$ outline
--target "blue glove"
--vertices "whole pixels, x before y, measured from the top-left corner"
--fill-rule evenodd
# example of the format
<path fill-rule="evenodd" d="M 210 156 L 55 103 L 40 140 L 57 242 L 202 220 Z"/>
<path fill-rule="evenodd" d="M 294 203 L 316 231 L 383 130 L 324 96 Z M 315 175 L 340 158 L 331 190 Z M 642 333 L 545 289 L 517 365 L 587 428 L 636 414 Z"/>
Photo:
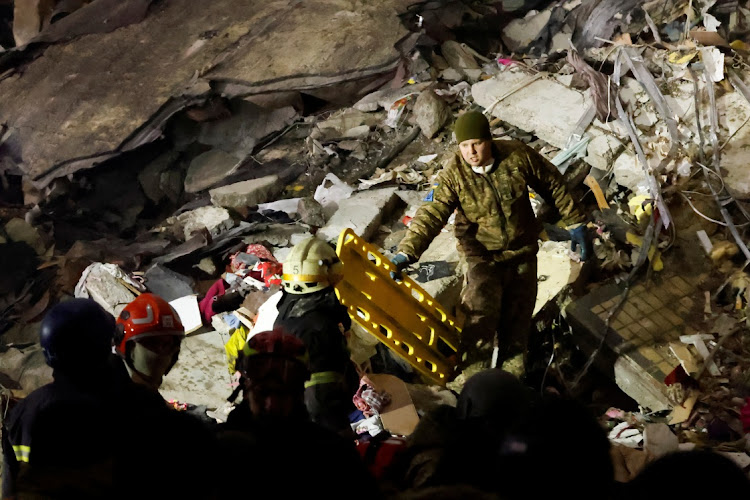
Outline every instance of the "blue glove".
<path fill-rule="evenodd" d="M 411 261 L 410 257 L 403 253 L 399 253 L 392 258 L 390 262 L 396 267 L 396 271 L 390 271 L 390 277 L 395 280 L 399 281 L 399 279 L 404 268 L 405 268 L 409 265 Z"/>
<path fill-rule="evenodd" d="M 580 245 L 581 262 L 587 260 L 589 252 L 589 245 L 587 235 L 586 226 L 583 224 L 575 228 L 569 230 L 571 238 L 571 251 L 575 252 Z"/>

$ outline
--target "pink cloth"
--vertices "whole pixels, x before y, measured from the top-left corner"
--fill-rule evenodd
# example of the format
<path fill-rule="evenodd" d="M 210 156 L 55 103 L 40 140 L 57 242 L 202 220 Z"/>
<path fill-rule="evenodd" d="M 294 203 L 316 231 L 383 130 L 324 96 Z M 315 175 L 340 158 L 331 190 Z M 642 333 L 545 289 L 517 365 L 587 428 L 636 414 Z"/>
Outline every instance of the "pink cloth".
<path fill-rule="evenodd" d="M 210 325 L 212 316 L 215 314 L 212 307 L 214 297 L 224 295 L 228 286 L 228 285 L 223 279 L 219 279 L 210 287 L 205 296 L 199 303 L 199 307 L 204 325 Z"/>

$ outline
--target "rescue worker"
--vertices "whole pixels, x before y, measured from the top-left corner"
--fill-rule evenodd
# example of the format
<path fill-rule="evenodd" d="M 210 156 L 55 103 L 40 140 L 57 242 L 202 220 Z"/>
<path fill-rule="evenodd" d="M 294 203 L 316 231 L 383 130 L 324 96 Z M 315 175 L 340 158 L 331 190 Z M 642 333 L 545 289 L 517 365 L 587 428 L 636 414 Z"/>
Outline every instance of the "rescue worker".
<path fill-rule="evenodd" d="M 345 307 L 341 305 L 335 293 L 334 285 L 342 278 L 342 265 L 332 247 L 325 241 L 316 237 L 311 237 L 294 246 L 283 264 L 282 296 L 277 306 L 278 314 L 273 327 L 300 338 L 304 342 L 309 354 L 311 375 L 305 386 L 305 404 L 313 421 L 353 439 L 354 435 L 347 416 L 355 410 L 352 399 L 359 386 L 359 378 L 348 349 L 345 334 L 351 327 L 351 320 Z"/>
<path fill-rule="evenodd" d="M 222 458 L 222 473 L 229 478 L 243 477 L 249 473 L 254 477 L 252 493 L 254 498 L 350 498 L 354 490 L 358 497 L 378 498 L 378 487 L 359 457 L 353 442 L 311 421 L 305 407 L 305 384 L 310 375 L 308 353 L 303 342 L 295 336 L 278 330 L 257 333 L 248 340 L 236 363 L 243 379 L 243 401 L 229 413 L 226 423 L 218 425 L 219 454 Z M 247 486 L 233 481 L 220 481 L 216 498 L 236 498 Z"/>
<path fill-rule="evenodd" d="M 134 382 L 144 385 L 157 392 L 165 375 L 170 371 L 178 359 L 181 343 L 186 334 L 177 312 L 162 298 L 152 293 L 142 293 L 122 310 L 118 318 L 114 341 L 115 350 L 123 360 L 127 370 Z"/>
<path fill-rule="evenodd" d="M 537 240 L 540 230 L 529 200 L 527 185 L 548 201 L 552 200 L 570 232 L 574 250 L 581 244 L 581 259 L 585 260 L 588 254 L 583 213 L 567 190 L 561 175 L 554 166 L 530 147 L 518 141 L 502 140 L 493 141 L 487 119 L 480 111 L 469 111 L 458 117 L 454 129 L 459 151 L 446 161 L 431 190 L 413 218 L 391 262 L 397 270 L 391 274 L 395 278 L 410 264 L 418 260 L 456 210 L 455 233 L 468 264 L 461 296 L 461 308 L 465 318 L 461 336 L 462 368 L 478 362 L 485 367 L 489 366 L 495 341 L 499 350 L 498 362 L 514 358 L 525 362 L 531 320 L 537 292 Z M 513 370 L 516 375 L 523 375 L 522 365 L 520 370 Z"/>
<path fill-rule="evenodd" d="M 32 495 L 51 497 L 103 498 L 112 496 L 114 480 L 111 463 L 117 453 L 114 447 L 111 424 L 120 415 L 124 417 L 130 409 L 163 407 L 163 401 L 154 398 L 150 392 L 137 388 L 123 372 L 110 362 L 115 319 L 92 299 L 72 299 L 53 306 L 41 322 L 40 341 L 45 360 L 52 369 L 53 382 L 36 389 L 12 408 L 3 422 L 3 464 L 2 499 Z"/>

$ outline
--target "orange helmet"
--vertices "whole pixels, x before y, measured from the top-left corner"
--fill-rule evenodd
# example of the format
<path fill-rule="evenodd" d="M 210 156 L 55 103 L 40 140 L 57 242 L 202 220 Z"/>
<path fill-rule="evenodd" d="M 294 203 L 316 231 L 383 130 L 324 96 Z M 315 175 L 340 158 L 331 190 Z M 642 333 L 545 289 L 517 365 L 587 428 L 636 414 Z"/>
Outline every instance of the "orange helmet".
<path fill-rule="evenodd" d="M 184 337 L 185 331 L 178 315 L 168 302 L 156 295 L 149 293 L 142 293 L 124 308 L 117 319 L 117 328 L 114 339 L 115 348 L 120 355 L 126 356 L 126 343 L 148 337 L 168 335 Z"/>

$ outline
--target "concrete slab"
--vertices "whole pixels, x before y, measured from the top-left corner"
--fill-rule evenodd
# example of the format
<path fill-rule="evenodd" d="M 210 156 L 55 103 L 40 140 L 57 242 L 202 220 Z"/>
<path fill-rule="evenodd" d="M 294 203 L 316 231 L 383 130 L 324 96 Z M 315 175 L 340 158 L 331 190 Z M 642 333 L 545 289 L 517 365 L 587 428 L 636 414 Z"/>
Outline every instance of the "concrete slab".
<path fill-rule="evenodd" d="M 183 341 L 178 361 L 171 371 L 165 378 L 160 389 L 161 395 L 168 400 L 172 399 L 197 405 L 206 405 L 210 410 L 222 407 L 233 390 L 229 387 L 230 375 L 228 371 L 224 345 L 228 338 L 216 331 L 199 332 L 186 337 Z"/>
<path fill-rule="evenodd" d="M 158 295 L 168 302 L 195 293 L 195 283 L 192 278 L 178 273 L 159 264 L 155 264 L 145 271 L 146 285 L 150 292 Z"/>
<path fill-rule="evenodd" d="M 195 231 L 205 228 L 214 236 L 216 236 L 223 231 L 234 227 L 234 222 L 231 216 L 227 210 L 221 207 L 211 206 L 205 206 L 181 214 L 175 217 L 171 217 L 166 220 L 164 226 L 173 232 L 176 237 L 181 237 L 185 240 L 190 239 Z"/>
<path fill-rule="evenodd" d="M 11 386 L 13 382 L 20 388 L 28 393 L 48 383 L 52 382 L 52 369 L 46 363 L 40 344 L 34 344 L 23 349 L 11 348 L 0 354 L 0 380 L 4 386 Z"/>
<path fill-rule="evenodd" d="M 400 198 L 396 194 L 397 188 L 391 187 L 380 189 L 374 189 L 358 192 L 338 204 L 338 209 L 324 227 L 319 230 L 318 236 L 331 242 L 336 243 L 341 232 L 347 228 L 352 228 L 357 235 L 368 240 L 374 235 L 383 220 L 394 208 Z"/>
<path fill-rule="evenodd" d="M 272 199 L 283 190 L 284 186 L 277 175 L 269 175 L 259 178 L 247 180 L 213 189 L 209 191 L 211 202 L 215 205 L 227 208 L 238 208 L 249 207 L 264 203 Z"/>
<path fill-rule="evenodd" d="M 672 407 L 663 379 L 681 363 L 669 349 L 669 342 L 679 342 L 679 336 L 697 333 L 688 325 L 687 317 L 697 309 L 702 310 L 702 304 L 693 298 L 702 293 L 697 289 L 698 277 L 666 274 L 656 283 L 646 284 L 638 283 L 631 289 L 628 299 L 610 324 L 606 332 L 605 349 L 599 355 L 596 364 L 602 372 L 611 375 L 620 388 L 642 406 L 654 411 L 666 410 Z M 611 309 L 617 302 L 622 291 L 619 285 L 610 284 L 601 287 L 568 305 L 565 312 L 579 346 L 584 351 L 590 353 L 598 346 L 605 332 L 605 320 Z"/>
<path fill-rule="evenodd" d="M 560 294 L 562 290 L 576 281 L 580 275 L 582 263 L 572 260 L 569 256 L 570 242 L 544 241 L 541 246 L 537 258 L 538 290 L 533 315 L 537 314 L 544 306 Z"/>
<path fill-rule="evenodd" d="M 571 88 L 553 79 L 540 78 L 530 82 L 531 74 L 519 69 L 511 69 L 497 74 L 492 78 L 472 85 L 472 95 L 477 104 L 485 108 L 492 107 L 492 115 L 514 126 L 531 133 L 558 148 L 564 149 L 568 139 L 575 130 L 579 120 L 593 103 L 590 93 Z M 603 124 L 596 119 L 585 131 L 597 145 L 598 149 L 589 151 L 586 162 L 600 169 L 606 169 L 611 162 L 615 160 L 614 173 L 616 182 L 632 190 L 645 181 L 645 175 L 633 151 L 628 148 L 620 152 L 621 144 L 630 144 L 629 138 L 615 123 Z M 497 99 L 516 86 L 521 88 L 497 103 Z M 602 136 L 610 136 L 613 140 L 596 140 Z"/>

